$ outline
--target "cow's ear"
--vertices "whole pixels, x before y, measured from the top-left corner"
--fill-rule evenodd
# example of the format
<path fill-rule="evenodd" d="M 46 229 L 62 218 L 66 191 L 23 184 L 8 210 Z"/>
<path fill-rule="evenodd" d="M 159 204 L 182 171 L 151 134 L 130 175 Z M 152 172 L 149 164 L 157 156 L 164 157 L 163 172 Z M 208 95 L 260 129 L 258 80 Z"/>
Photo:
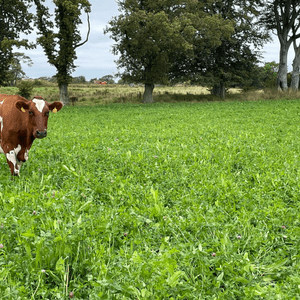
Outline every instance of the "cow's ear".
<path fill-rule="evenodd" d="M 63 103 L 58 101 L 57 101 L 53 102 L 54 103 L 48 105 L 50 111 L 51 110 L 53 112 L 58 112 L 63 107 Z"/>
<path fill-rule="evenodd" d="M 29 104 L 24 101 L 20 100 L 16 102 L 15 105 L 16 108 L 21 111 L 24 112 L 29 109 Z"/>

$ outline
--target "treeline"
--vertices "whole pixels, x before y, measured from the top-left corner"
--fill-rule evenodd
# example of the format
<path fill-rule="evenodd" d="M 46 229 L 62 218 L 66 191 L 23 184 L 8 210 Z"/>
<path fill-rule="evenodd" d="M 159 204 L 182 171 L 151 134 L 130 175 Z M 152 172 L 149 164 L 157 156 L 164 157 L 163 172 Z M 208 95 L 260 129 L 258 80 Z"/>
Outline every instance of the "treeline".
<path fill-rule="evenodd" d="M 162 0 L 158 1 L 136 0 L 118 0 L 120 14 L 112 18 L 105 30 L 115 42 L 112 53 L 119 55 L 117 64 L 120 71 L 118 75 L 123 82 L 140 83 L 145 84 L 144 102 L 153 102 L 152 94 L 155 84 L 173 84 L 180 82 L 210 86 L 212 93 L 224 99 L 227 87 L 236 86 L 247 88 L 261 88 L 274 85 L 283 90 L 288 90 L 287 57 L 289 47 L 293 45 L 295 52 L 290 86 L 294 91 L 299 88 L 300 46 L 296 43 L 300 37 L 300 1 L 284 0 L 228 0 L 224 1 L 214 0 Z M 68 103 L 68 84 L 75 81 L 84 81 L 83 77 L 72 78 L 72 73 L 75 69 L 76 49 L 88 41 L 90 29 L 89 14 L 92 8 L 88 0 L 57 0 L 53 2 L 55 8 L 52 15 L 44 0 L 13 0 L 0 2 L 0 85 L 12 82 L 12 75 L 22 72 L 16 67 L 15 73 L 11 72 L 14 65 L 18 66 L 23 58 L 13 53 L 13 46 L 30 48 L 34 49 L 35 45 L 21 38 L 21 34 L 29 34 L 35 29 L 38 35 L 37 44 L 42 46 L 50 64 L 58 70 L 55 75 L 60 91 L 61 102 Z M 276 32 L 280 43 L 280 60 L 278 65 L 273 61 L 261 66 L 262 55 L 261 50 L 264 45 L 271 40 L 271 32 Z M 83 21 L 82 14 L 86 15 L 88 30 L 85 39 L 80 36 L 79 27 Z M 35 13 L 29 13 L 29 7 L 35 7 Z M 112 77 L 104 81 L 113 81 Z"/>
<path fill-rule="evenodd" d="M 287 90 L 287 54 L 290 44 L 294 44 L 295 50 L 297 45 L 296 41 L 300 36 L 298 32 L 300 21 L 300 1 L 231 0 L 227 1 L 154 1 L 126 1 L 119 1 L 121 14 L 111 20 L 106 30 L 116 42 L 113 47 L 114 53 L 119 55 L 118 66 L 123 71 L 119 74 L 125 80 L 145 83 L 144 102 L 153 102 L 152 93 L 155 83 L 186 81 L 211 86 L 211 92 L 224 98 L 228 87 L 232 86 L 253 87 L 259 88 L 276 84 L 282 90 Z M 261 68 L 261 50 L 264 45 L 271 40 L 271 32 L 277 33 L 280 43 L 280 61 L 278 65 L 271 61 Z M 293 69 L 291 84 L 294 90 L 298 89 L 299 83 L 299 66 Z M 279 75 L 278 80 L 274 79 L 274 72 Z M 300 57 L 300 48 L 298 52 Z"/>
<path fill-rule="evenodd" d="M 85 77 L 85 76 L 80 75 L 82 76 L 72 77 L 72 80 L 71 78 L 70 83 L 77 84 L 83 84 L 94 83 L 97 81 L 104 81 L 108 84 L 115 84 L 114 77 L 113 75 L 106 75 L 99 78 L 93 78 L 88 81 Z M 40 77 L 39 79 L 42 83 L 42 81 L 46 81 L 54 83 L 57 83 L 57 79 L 56 76 L 51 76 L 53 77 Z"/>

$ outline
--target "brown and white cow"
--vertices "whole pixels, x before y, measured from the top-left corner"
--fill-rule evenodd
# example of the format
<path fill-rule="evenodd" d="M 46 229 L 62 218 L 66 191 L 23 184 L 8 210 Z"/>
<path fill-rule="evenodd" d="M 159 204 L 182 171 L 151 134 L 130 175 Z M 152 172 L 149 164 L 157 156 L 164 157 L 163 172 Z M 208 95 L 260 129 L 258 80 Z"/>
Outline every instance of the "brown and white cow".
<path fill-rule="evenodd" d="M 20 168 L 23 162 L 28 161 L 28 152 L 32 145 L 33 141 L 37 138 L 41 139 L 47 136 L 47 126 L 49 111 L 56 112 L 62 108 L 63 104 L 57 101 L 50 104 L 40 97 L 34 98 L 30 101 L 18 95 L 0 95 L 0 153 L 5 154 L 12 175 L 19 176 Z"/>

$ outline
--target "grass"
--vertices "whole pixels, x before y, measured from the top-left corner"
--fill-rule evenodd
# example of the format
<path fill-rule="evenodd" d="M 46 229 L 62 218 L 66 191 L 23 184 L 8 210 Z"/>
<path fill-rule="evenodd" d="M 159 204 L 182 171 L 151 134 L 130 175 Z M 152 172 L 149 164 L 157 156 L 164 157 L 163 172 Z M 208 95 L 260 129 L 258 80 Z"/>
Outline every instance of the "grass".
<path fill-rule="evenodd" d="M 127 85 L 105 85 L 105 86 L 93 84 L 70 84 L 68 89 L 70 97 L 77 97 L 79 101 L 74 104 L 78 106 L 104 105 L 114 103 L 141 103 L 144 90 L 143 86 L 136 85 L 131 87 Z M 170 102 L 193 101 L 206 101 L 219 100 L 219 98 L 210 96 L 207 88 L 199 86 L 175 86 L 171 87 L 165 86 L 159 86 L 155 88 L 153 93 L 155 102 Z M 56 84 L 46 82 L 41 86 L 35 86 L 31 97 L 38 95 L 43 96 L 47 101 L 52 102 L 59 99 L 59 90 Z M 0 93 L 5 94 L 18 94 L 18 87 L 0 87 Z M 230 89 L 230 96 L 235 95 L 241 91 L 238 89 Z"/>
<path fill-rule="evenodd" d="M 11 181 L 8 167 L 3 155 L 0 159 L 0 291 L 1 299 L 159 299 L 298 299 L 300 280 L 299 240 L 300 236 L 299 194 L 300 104 L 298 100 L 284 101 L 177 103 L 145 105 L 137 104 L 114 104 L 102 106 L 65 107 L 59 113 L 50 115 L 48 130 L 50 135 L 45 139 L 35 141 L 29 155 L 29 161 L 21 167 L 21 177 Z"/>
<path fill-rule="evenodd" d="M 228 90 L 225 100 L 220 99 L 220 97 L 210 95 L 208 87 L 194 86 L 156 86 L 153 92 L 153 98 L 155 103 L 167 103 L 190 102 L 196 103 L 201 102 L 223 101 L 251 101 L 274 100 L 291 100 L 300 98 L 300 92 L 290 91 L 283 93 L 273 89 L 257 90 L 250 90 L 244 93 L 241 89 L 233 88 Z M 105 85 L 105 86 L 93 84 L 70 84 L 68 88 L 69 96 L 78 98 L 78 102 L 75 103 L 76 106 L 86 106 L 105 105 L 115 103 L 125 103 L 138 104 L 142 102 L 142 96 L 144 91 L 144 87 L 139 85 L 132 86 L 126 85 Z M 50 102 L 59 100 L 59 90 L 56 83 L 42 82 L 42 86 L 35 86 L 32 93 L 31 98 L 36 95 L 43 96 L 43 98 Z M 0 94 L 18 94 L 18 87 L 0 87 Z"/>

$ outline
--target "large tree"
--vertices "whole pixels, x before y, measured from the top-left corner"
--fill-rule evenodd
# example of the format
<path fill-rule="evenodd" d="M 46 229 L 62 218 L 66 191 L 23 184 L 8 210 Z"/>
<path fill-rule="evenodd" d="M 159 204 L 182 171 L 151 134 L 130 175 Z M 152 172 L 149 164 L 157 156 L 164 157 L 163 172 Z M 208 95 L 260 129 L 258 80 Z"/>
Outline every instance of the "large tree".
<path fill-rule="evenodd" d="M 22 39 L 20 34 L 29 34 L 32 30 L 31 23 L 33 16 L 28 10 L 30 8 L 32 0 L 12 0 L 8 1 L 2 0 L 0 3 L 0 85 L 6 84 L 9 80 L 8 76 L 9 74 L 9 66 L 13 61 L 13 46 L 19 47 L 23 46 L 27 48 L 33 47 L 33 45 L 29 43 L 27 39 Z"/>
<path fill-rule="evenodd" d="M 264 12 L 262 20 L 265 25 L 270 29 L 276 32 L 280 43 L 279 66 L 277 81 L 277 86 L 279 90 L 288 90 L 287 77 L 287 59 L 289 48 L 294 41 L 295 50 L 297 54 L 296 39 L 300 37 L 297 33 L 300 25 L 299 21 L 300 7 L 300 0 L 268 0 Z M 294 67 L 297 67 L 297 61 L 294 61 Z M 294 82 L 298 80 L 295 77 Z"/>
<path fill-rule="evenodd" d="M 298 46 L 295 40 L 293 43 L 294 45 L 295 56 L 294 57 L 292 66 L 293 66 L 291 82 L 291 84 L 290 88 L 295 91 L 298 91 L 299 87 L 299 82 L 300 64 L 300 43 Z"/>
<path fill-rule="evenodd" d="M 37 9 L 36 24 L 39 31 L 38 43 L 42 46 L 50 64 L 54 66 L 57 71 L 56 76 L 60 92 L 60 100 L 65 104 L 69 104 L 68 89 L 68 85 L 72 80 L 71 74 L 75 69 L 74 61 L 76 60 L 76 49 L 88 41 L 90 29 L 89 17 L 89 13 L 91 9 L 91 5 L 88 0 L 52 0 L 55 6 L 54 21 L 51 17 L 48 7 L 43 4 L 44 0 L 34 0 Z M 79 26 L 82 23 L 81 16 L 83 10 L 87 14 L 88 26 L 88 31 L 86 39 L 82 42 Z"/>
<path fill-rule="evenodd" d="M 244 85 L 249 83 L 253 74 L 253 70 L 256 69 L 259 57 L 259 53 L 257 49 L 263 46 L 264 42 L 269 39 L 268 31 L 258 24 L 258 17 L 264 3 L 260 0 L 228 0 L 224 1 L 215 1 L 211 3 L 208 2 L 203 9 L 210 14 L 220 16 L 224 19 L 234 23 L 234 30 L 229 38 L 223 38 L 221 44 L 211 48 L 210 44 L 195 43 L 195 54 L 192 59 L 183 57 L 178 62 L 182 65 L 186 66 L 189 71 L 186 75 L 194 82 L 201 83 L 212 87 L 212 94 L 217 95 L 224 99 L 226 88 L 231 85 Z M 176 77 L 176 71 L 181 70 L 175 66 L 174 77 Z"/>
<path fill-rule="evenodd" d="M 299 36 L 297 33 L 297 31 L 299 28 L 300 23 L 299 18 L 300 16 L 298 16 L 298 22 L 295 22 L 295 23 L 292 28 L 293 36 L 293 44 L 295 56 L 294 57 L 292 66 L 293 66 L 291 82 L 290 88 L 295 91 L 298 91 L 299 87 L 299 83 L 300 65 L 300 43 L 297 44 L 297 40 Z"/>
<path fill-rule="evenodd" d="M 193 43 L 196 36 L 201 37 L 211 45 L 218 45 L 221 37 L 231 31 L 232 27 L 231 22 L 227 22 L 218 16 L 205 13 L 202 8 L 204 4 L 200 1 L 164 0 L 157 1 L 137 0 L 122 0 L 118 1 L 121 13 L 118 17 L 115 17 L 110 21 L 105 33 L 111 32 L 111 37 L 117 42 L 113 47 L 113 53 L 120 55 L 117 63 L 124 81 L 129 82 L 142 83 L 146 86 L 143 98 L 143 103 L 149 103 L 153 102 L 152 94 L 155 83 L 165 84 L 169 81 L 171 67 L 175 59 L 184 54 L 184 56 L 193 57 Z"/>

